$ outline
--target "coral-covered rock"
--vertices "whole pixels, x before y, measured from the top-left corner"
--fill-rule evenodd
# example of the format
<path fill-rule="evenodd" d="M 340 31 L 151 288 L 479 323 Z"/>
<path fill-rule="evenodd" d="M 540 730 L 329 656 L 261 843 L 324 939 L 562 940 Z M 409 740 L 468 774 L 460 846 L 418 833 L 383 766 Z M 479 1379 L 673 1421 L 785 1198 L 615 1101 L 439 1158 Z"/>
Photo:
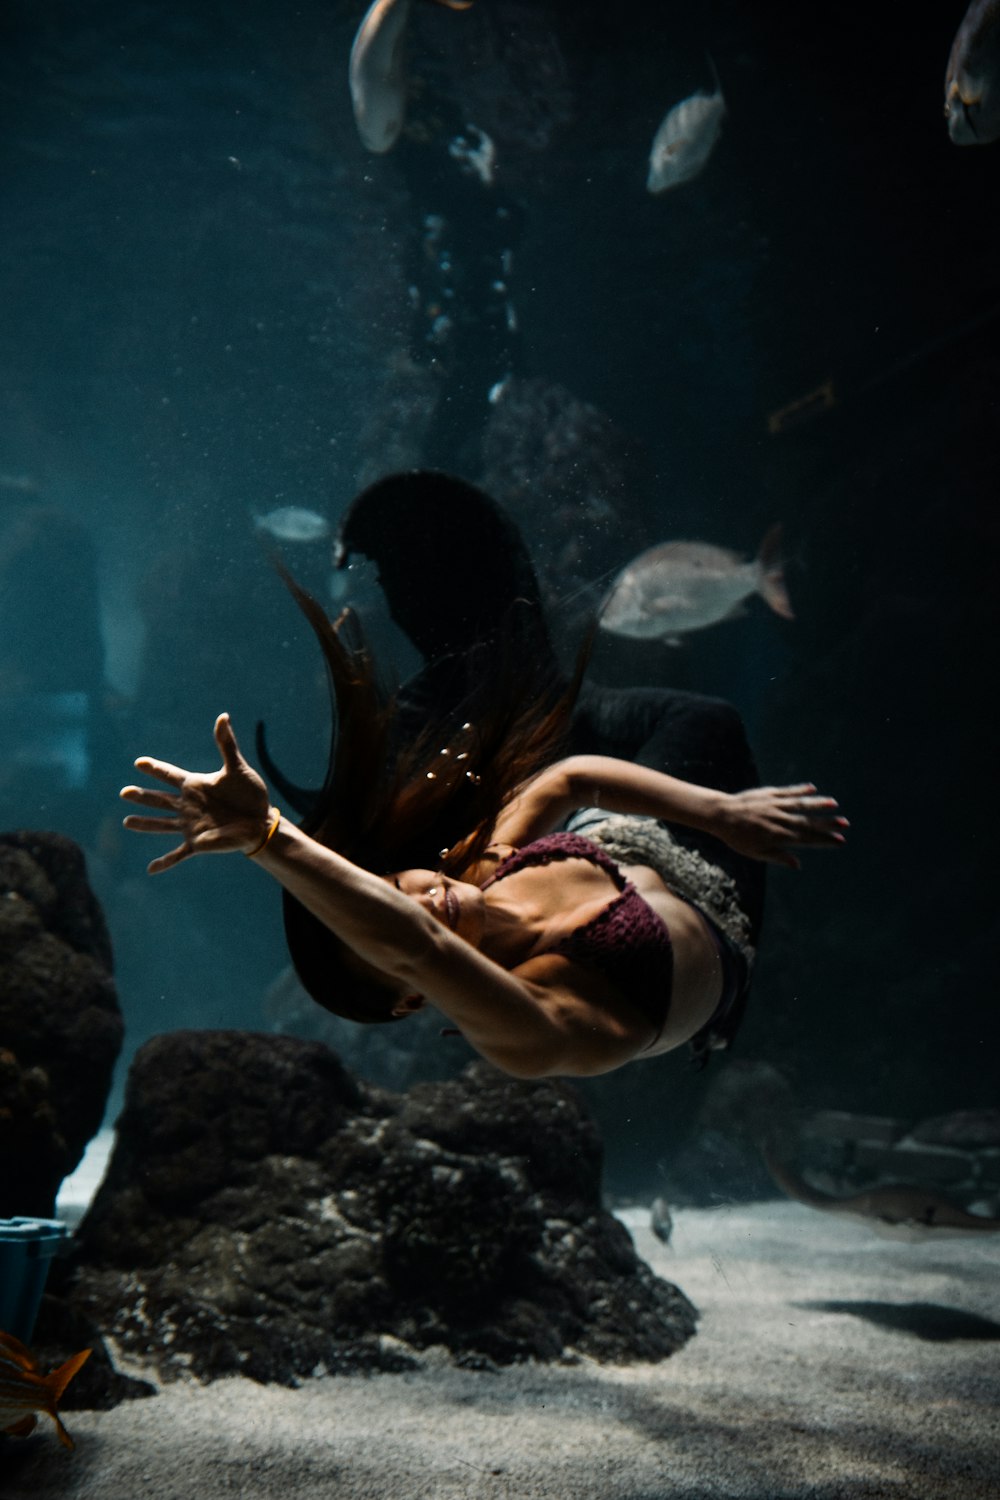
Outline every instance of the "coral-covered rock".
<path fill-rule="evenodd" d="M 52 1214 L 60 1181 L 78 1165 L 86 1145 L 101 1124 L 123 1031 L 111 970 L 111 948 L 101 909 L 87 882 L 82 852 L 75 843 L 55 833 L 18 831 L 0 836 L 0 1217 Z"/>
<path fill-rule="evenodd" d="M 231 1373 L 288 1383 L 315 1370 L 405 1369 L 429 1346 L 445 1346 L 460 1362 L 476 1364 L 559 1358 L 574 1349 L 603 1360 L 660 1359 L 677 1349 L 694 1331 L 696 1312 L 678 1290 L 657 1279 L 637 1257 L 625 1228 L 600 1207 L 600 1139 L 574 1092 L 564 1084 L 513 1082 L 479 1061 L 451 1082 L 421 1085 L 402 1097 L 356 1081 L 322 1044 L 240 1032 L 181 1032 L 155 1038 L 135 1058 L 109 1173 L 80 1229 L 68 1298 L 127 1352 L 153 1360 L 166 1378 L 188 1368 L 205 1380 Z"/>

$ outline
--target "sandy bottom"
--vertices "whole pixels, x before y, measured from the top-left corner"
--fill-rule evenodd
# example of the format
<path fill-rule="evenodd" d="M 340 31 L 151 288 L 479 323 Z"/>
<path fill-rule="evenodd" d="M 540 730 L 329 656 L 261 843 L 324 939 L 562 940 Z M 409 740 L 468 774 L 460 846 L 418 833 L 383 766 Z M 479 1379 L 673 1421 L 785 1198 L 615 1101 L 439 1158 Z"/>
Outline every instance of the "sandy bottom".
<path fill-rule="evenodd" d="M 417 1373 L 369 1378 L 319 1378 L 294 1391 L 233 1379 L 207 1386 L 171 1385 L 155 1398 L 123 1404 L 110 1413 L 68 1413 L 77 1451 L 63 1450 L 47 1421 L 38 1435 L 0 1450 L 0 1495 L 5 1500 L 215 1500 L 273 1496 L 285 1500 L 411 1500 L 516 1496 L 536 1500 L 673 1500 L 886 1497 L 897 1500 L 968 1500 L 1000 1496 L 1000 1235 L 911 1243 L 882 1239 L 868 1228 L 792 1204 L 677 1212 L 673 1246 L 665 1248 L 649 1233 L 644 1209 L 622 1212 L 643 1257 L 689 1295 L 703 1313 L 698 1336 L 663 1365 L 516 1367 L 496 1374 L 459 1371 L 433 1361 Z"/>

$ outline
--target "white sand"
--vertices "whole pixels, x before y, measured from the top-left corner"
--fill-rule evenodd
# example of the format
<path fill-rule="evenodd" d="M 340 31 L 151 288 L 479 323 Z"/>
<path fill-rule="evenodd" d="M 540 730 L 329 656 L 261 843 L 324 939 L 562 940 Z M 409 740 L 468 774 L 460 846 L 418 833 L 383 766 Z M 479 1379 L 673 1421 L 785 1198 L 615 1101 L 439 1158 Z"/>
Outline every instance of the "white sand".
<path fill-rule="evenodd" d="M 683 1288 L 703 1312 L 699 1334 L 662 1365 L 519 1367 L 488 1375 L 432 1366 L 410 1375 L 315 1379 L 296 1391 L 231 1379 L 205 1387 L 173 1384 L 155 1398 L 123 1404 L 110 1413 L 68 1413 L 77 1448 L 71 1455 L 57 1443 L 51 1428 L 0 1455 L 2 1500 L 218 1500 L 232 1496 L 286 1500 L 475 1500 L 485 1496 L 538 1500 L 676 1500 L 883 1497 L 887 1500 L 996 1500 L 1000 1493 L 1000 1336 L 934 1341 L 848 1313 L 808 1310 L 805 1302 L 837 1300 L 866 1304 L 932 1304 L 1000 1321 L 1000 1236 L 908 1243 L 881 1239 L 869 1229 L 792 1204 L 678 1212 L 673 1248 L 664 1248 L 649 1234 L 643 1210 L 623 1214 L 648 1262 Z"/>

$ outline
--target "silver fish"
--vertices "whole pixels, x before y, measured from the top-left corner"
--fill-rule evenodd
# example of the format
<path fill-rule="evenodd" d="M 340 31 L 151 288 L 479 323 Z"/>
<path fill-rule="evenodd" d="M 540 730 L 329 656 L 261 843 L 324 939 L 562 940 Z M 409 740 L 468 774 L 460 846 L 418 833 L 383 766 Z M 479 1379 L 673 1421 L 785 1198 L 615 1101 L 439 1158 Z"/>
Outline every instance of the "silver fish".
<path fill-rule="evenodd" d="M 254 524 L 257 529 L 267 532 L 277 540 L 294 543 L 303 543 L 319 541 L 330 534 L 330 523 L 318 513 L 303 507 L 289 506 L 278 508 L 264 515 L 254 516 Z"/>
<path fill-rule="evenodd" d="M 742 613 L 742 602 L 757 592 L 780 617 L 794 618 L 785 585 L 781 555 L 781 525 L 770 528 L 755 559 L 748 561 L 733 551 L 702 542 L 673 541 L 648 549 L 628 564 L 617 579 L 600 614 L 600 628 L 615 634 L 640 639 L 669 639 Z"/>
<path fill-rule="evenodd" d="M 716 75 L 716 90 L 712 93 L 699 90 L 673 107 L 664 118 L 653 139 L 650 155 L 646 190 L 653 194 L 658 194 L 678 186 L 692 179 L 702 171 L 717 141 L 726 110 L 720 83 Z"/>
<path fill-rule="evenodd" d="M 1000 138 L 1000 0 L 972 0 L 953 42 L 946 73 L 944 111 L 951 140 L 958 145 L 988 144 Z"/>
<path fill-rule="evenodd" d="M 406 35 L 412 0 L 374 0 L 362 20 L 352 46 L 349 65 L 349 87 L 356 125 L 363 145 L 372 153 L 384 154 L 393 147 L 405 123 L 408 88 L 406 61 Z M 462 10 L 469 8 L 474 0 L 437 0 L 449 9 Z"/>

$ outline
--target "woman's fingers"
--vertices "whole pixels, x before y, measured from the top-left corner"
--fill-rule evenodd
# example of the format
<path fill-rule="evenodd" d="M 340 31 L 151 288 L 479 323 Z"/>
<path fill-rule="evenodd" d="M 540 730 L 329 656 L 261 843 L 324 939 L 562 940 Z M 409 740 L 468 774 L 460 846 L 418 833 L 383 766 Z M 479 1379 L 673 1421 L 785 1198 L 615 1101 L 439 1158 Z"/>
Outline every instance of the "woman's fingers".
<path fill-rule="evenodd" d="M 194 851 L 188 845 L 182 845 L 151 861 L 147 867 L 147 873 L 151 875 L 165 871 L 175 866 L 192 855 Z"/>
<path fill-rule="evenodd" d="M 143 772 L 180 788 L 186 778 L 188 773 L 181 768 L 165 762 L 149 757 L 140 757 L 134 761 L 135 767 Z"/>
<path fill-rule="evenodd" d="M 123 826 L 132 831 L 154 833 L 176 833 L 181 831 L 182 825 L 179 818 L 144 817 L 130 814 L 123 819 Z"/>
<path fill-rule="evenodd" d="M 223 713 L 217 718 L 214 728 L 214 734 L 226 771 L 233 772 L 239 771 L 244 763 L 231 723 L 228 713 Z"/>
<path fill-rule="evenodd" d="M 798 812 L 787 809 L 777 809 L 770 824 L 770 835 L 776 847 L 781 848 L 783 857 L 788 844 L 807 846 L 838 846 L 846 842 L 845 832 L 841 831 L 849 826 L 846 818 L 832 816 L 823 811 L 815 812 Z"/>
<path fill-rule="evenodd" d="M 838 829 L 846 829 L 850 827 L 849 820 L 838 812 L 835 802 L 830 808 L 823 808 L 810 811 L 805 816 L 807 822 L 814 828 L 827 834 Z"/>
<path fill-rule="evenodd" d="M 234 847 L 232 830 L 211 827 L 200 830 L 190 841 L 186 839 L 184 844 L 154 862 L 161 868 L 168 868 L 161 862 L 166 859 L 171 863 L 194 852 L 206 853 L 218 849 L 225 851 Z M 184 832 L 184 825 L 180 817 L 148 817 L 130 814 L 123 821 L 123 825 L 127 830 L 144 833 L 177 835 Z"/>
<path fill-rule="evenodd" d="M 827 823 L 817 823 L 807 819 L 799 819 L 797 828 L 793 830 L 792 836 L 797 843 L 824 844 L 838 844 L 846 842 L 844 834 Z"/>
<path fill-rule="evenodd" d="M 179 799 L 177 794 L 162 792 L 156 789 L 144 788 L 131 785 L 122 788 L 119 794 L 121 799 L 146 807 L 155 808 L 175 812 L 178 806 Z"/>
<path fill-rule="evenodd" d="M 120 798 L 141 808 L 142 814 L 130 814 L 122 820 L 125 828 L 133 832 L 181 837 L 182 842 L 147 865 L 150 875 L 168 870 L 197 853 L 226 852 L 238 849 L 248 842 L 243 825 L 253 819 L 245 804 L 255 800 L 254 782 L 260 782 L 260 795 L 266 799 L 266 787 L 243 759 L 227 713 L 216 719 L 214 735 L 223 763 L 222 770 L 211 775 L 195 775 L 174 764 L 145 755 L 133 763 L 143 773 L 165 783 L 171 790 L 130 785 L 121 789 Z M 168 816 L 149 816 L 155 811 Z"/>

